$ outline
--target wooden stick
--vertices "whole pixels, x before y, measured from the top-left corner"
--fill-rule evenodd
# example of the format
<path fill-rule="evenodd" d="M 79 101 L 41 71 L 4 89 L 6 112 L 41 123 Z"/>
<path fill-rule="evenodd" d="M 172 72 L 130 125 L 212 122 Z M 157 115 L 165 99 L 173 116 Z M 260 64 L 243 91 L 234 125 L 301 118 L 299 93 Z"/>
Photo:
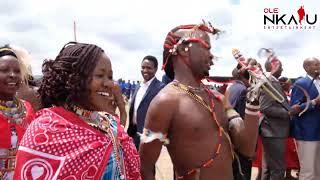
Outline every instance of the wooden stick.
<path fill-rule="evenodd" d="M 74 41 L 77 42 L 76 33 L 76 22 L 74 20 Z"/>

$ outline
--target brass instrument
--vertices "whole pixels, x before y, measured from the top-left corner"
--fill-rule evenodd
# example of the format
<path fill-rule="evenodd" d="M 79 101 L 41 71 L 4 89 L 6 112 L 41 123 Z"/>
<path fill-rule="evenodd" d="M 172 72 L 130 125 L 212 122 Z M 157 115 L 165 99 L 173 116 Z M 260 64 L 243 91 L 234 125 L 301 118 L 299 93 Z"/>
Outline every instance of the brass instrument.
<path fill-rule="evenodd" d="M 268 76 L 264 73 L 258 63 L 253 64 L 249 62 L 242 55 L 238 49 L 234 49 L 233 48 L 232 53 L 235 58 L 241 66 L 241 69 L 244 69 L 248 71 L 250 76 L 249 83 L 250 81 L 251 86 L 248 91 L 247 98 L 251 102 L 258 98 L 260 91 L 261 90 L 268 94 L 271 97 L 281 104 L 285 101 L 285 97 L 276 89 L 275 89 L 270 81 Z M 268 49 L 268 57 L 274 57 L 274 53 L 272 50 Z"/>
<path fill-rule="evenodd" d="M 264 74 L 260 77 L 253 73 L 248 70 L 249 73 L 251 78 L 250 85 L 251 83 L 251 88 L 249 88 L 248 97 L 249 101 L 253 101 L 254 99 L 258 98 L 259 94 L 261 89 L 263 91 L 271 97 L 278 102 L 282 104 L 284 101 L 285 103 L 285 98 L 278 90 L 274 88 L 272 84 L 266 75 Z"/>

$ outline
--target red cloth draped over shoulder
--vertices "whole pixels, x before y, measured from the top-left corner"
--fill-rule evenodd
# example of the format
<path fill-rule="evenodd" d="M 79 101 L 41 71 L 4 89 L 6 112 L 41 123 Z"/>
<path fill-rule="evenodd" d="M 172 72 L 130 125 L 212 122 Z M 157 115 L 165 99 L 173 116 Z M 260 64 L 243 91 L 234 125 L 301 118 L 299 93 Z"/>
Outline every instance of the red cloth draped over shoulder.
<path fill-rule="evenodd" d="M 30 103 L 26 101 L 22 100 L 22 101 L 24 104 L 26 110 L 26 114 L 21 124 L 14 124 L 8 123 L 8 119 L 4 115 L 0 113 L 0 130 L 1 134 L 0 139 L 0 148 L 8 149 L 11 148 L 11 129 L 10 127 L 14 126 L 16 130 L 18 137 L 18 142 L 20 142 L 28 126 L 34 118 L 34 114 L 33 109 Z"/>
<path fill-rule="evenodd" d="M 112 141 L 107 135 L 96 129 L 90 126 L 75 114 L 66 110 L 62 107 L 54 107 L 41 110 L 37 113 L 36 118 L 30 125 L 23 138 L 17 154 L 17 165 L 15 171 L 15 179 L 69 179 L 100 179 L 110 157 L 112 150 Z M 122 147 L 125 165 L 126 179 L 140 179 L 140 163 L 139 156 L 130 138 L 125 133 L 121 126 L 118 126 L 118 130 L 117 137 Z"/>

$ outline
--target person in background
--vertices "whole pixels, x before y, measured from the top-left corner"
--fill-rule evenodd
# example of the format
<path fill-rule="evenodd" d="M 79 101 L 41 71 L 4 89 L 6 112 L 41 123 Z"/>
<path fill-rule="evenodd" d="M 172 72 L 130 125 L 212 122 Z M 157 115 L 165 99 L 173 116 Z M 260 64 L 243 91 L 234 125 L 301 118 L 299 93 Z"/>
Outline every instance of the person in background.
<path fill-rule="evenodd" d="M 307 74 L 305 77 L 300 78 L 294 83 L 292 91 L 291 100 L 291 108 L 295 110 L 293 116 L 291 123 L 291 133 L 292 137 L 296 139 L 297 143 L 298 150 L 298 154 L 300 166 L 299 179 L 302 180 L 320 180 L 320 157 L 319 159 L 320 151 L 320 119 L 319 121 L 320 113 L 320 81 L 319 77 L 320 71 L 320 62 L 318 58 L 313 57 L 305 59 L 303 63 L 303 67 Z M 298 86 L 302 87 L 308 94 L 310 96 L 311 102 L 307 102 L 305 95 L 298 87 Z M 298 114 L 307 107 L 307 111 L 300 115 Z"/>
<path fill-rule="evenodd" d="M 239 63 L 236 68 L 232 71 L 232 75 L 234 79 L 234 82 L 228 88 L 229 92 L 230 92 L 229 96 L 229 100 L 232 107 L 238 112 L 242 119 L 246 118 L 245 117 L 245 112 L 247 97 L 246 98 L 247 92 L 247 88 L 250 86 L 249 81 L 249 73 L 245 69 L 241 69 L 241 65 Z M 239 158 L 241 168 L 240 170 L 238 162 L 236 159 L 233 163 L 233 168 L 234 180 L 250 180 L 251 178 L 251 174 L 252 162 L 250 158 L 244 156 L 235 149 L 236 152 Z"/>
<path fill-rule="evenodd" d="M 284 179 L 285 175 L 286 167 L 285 158 L 286 140 L 289 135 L 289 126 L 290 118 L 288 110 L 285 107 L 289 106 L 286 96 L 283 91 L 278 79 L 281 75 L 283 70 L 281 61 L 278 59 L 268 59 L 265 63 L 265 68 L 267 72 L 271 72 L 269 78 L 272 85 L 280 94 L 284 99 L 282 104 L 279 103 L 273 98 L 268 94 L 263 91 L 261 91 L 259 99 L 260 101 L 260 110 L 263 116 L 260 126 L 260 133 L 263 147 L 262 170 L 262 180 L 280 180 Z"/>
<path fill-rule="evenodd" d="M 0 140 L 0 180 L 12 180 L 14 175 L 14 171 L 16 163 L 16 153 L 22 138 L 28 126 L 34 118 L 34 114 L 33 109 L 30 103 L 17 97 L 16 94 L 20 88 L 21 84 L 27 81 L 28 75 L 26 72 L 26 67 L 24 64 L 11 47 L 7 46 L 0 47 L 0 116 L 0 133 L 1 131 Z"/>
<path fill-rule="evenodd" d="M 131 93 L 131 88 L 132 84 L 131 83 L 129 79 L 127 83 L 125 83 L 125 95 L 127 99 L 128 100 L 129 100 L 131 96 L 130 97 Z"/>
<path fill-rule="evenodd" d="M 155 75 L 158 69 L 158 62 L 155 56 L 148 55 L 144 57 L 141 63 L 141 74 L 144 80 L 136 90 L 132 98 L 129 111 L 129 126 L 127 131 L 130 136 L 133 137 L 137 149 L 139 149 L 140 143 L 140 137 L 139 133 L 143 133 L 145 121 L 146 114 L 148 110 L 150 104 L 153 99 L 158 93 L 165 85 L 156 78 Z"/>
<path fill-rule="evenodd" d="M 140 81 L 137 81 L 137 85 L 139 88 L 140 84 Z"/>
<path fill-rule="evenodd" d="M 169 84 L 172 80 L 173 79 L 170 79 L 165 73 L 162 77 L 162 83 L 166 84 L 165 85 Z"/>
<path fill-rule="evenodd" d="M 37 85 L 35 84 L 32 72 L 31 66 L 32 58 L 29 52 L 26 50 L 20 47 L 10 45 L 10 46 L 18 57 L 22 62 L 26 68 L 26 70 L 25 70 L 28 77 L 26 79 L 21 85 L 20 88 L 17 93 L 17 97 L 28 101 L 29 102 L 30 102 L 35 112 L 41 109 L 41 105 L 39 95 L 37 91 L 38 89 Z"/>
<path fill-rule="evenodd" d="M 120 86 L 122 94 L 124 94 L 124 89 L 125 89 L 124 85 L 124 81 L 120 78 L 119 80 L 118 78 L 118 85 Z"/>
<path fill-rule="evenodd" d="M 297 178 L 292 176 L 292 170 L 296 170 L 298 173 L 300 168 L 299 163 L 299 161 L 297 152 L 297 148 L 295 139 L 291 137 L 288 137 L 286 143 L 285 159 L 286 161 L 286 176 L 285 178 L 289 180 L 297 180 Z M 280 85 L 281 85 L 283 90 L 286 95 L 289 102 L 290 104 L 291 91 L 291 87 L 292 85 L 291 80 L 286 77 L 280 77 L 279 79 Z"/>
<path fill-rule="evenodd" d="M 131 86 L 130 93 L 130 97 L 132 97 L 137 87 L 137 83 L 136 85 L 135 81 L 133 81 Z"/>
<path fill-rule="evenodd" d="M 114 87 L 113 74 L 110 58 L 106 55 L 103 49 L 93 44 L 89 44 L 74 42 L 68 42 L 60 51 L 55 60 L 46 60 L 42 66 L 43 78 L 39 91 L 41 102 L 44 108 L 38 112 L 36 118 L 28 128 L 21 142 L 17 155 L 17 160 L 14 179 L 114 179 L 118 180 L 129 179 L 140 179 L 140 160 L 131 138 L 126 134 L 117 117 L 109 113 L 112 110 L 108 109 Z"/>

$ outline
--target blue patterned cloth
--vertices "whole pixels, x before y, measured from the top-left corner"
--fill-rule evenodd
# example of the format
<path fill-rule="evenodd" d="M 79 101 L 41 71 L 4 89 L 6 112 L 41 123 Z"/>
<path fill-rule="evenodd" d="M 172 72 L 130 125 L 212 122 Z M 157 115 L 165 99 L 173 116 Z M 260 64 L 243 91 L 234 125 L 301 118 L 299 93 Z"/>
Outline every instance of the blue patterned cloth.
<path fill-rule="evenodd" d="M 116 158 L 114 150 L 114 148 L 111 152 L 111 154 L 105 169 L 102 175 L 101 179 L 104 180 L 120 180 L 120 172 L 117 166 Z M 114 135 L 114 137 L 117 137 L 117 122 L 115 118 L 111 115 L 108 115 L 108 117 L 110 121 L 110 127 L 113 131 Z M 122 161 L 123 153 L 121 147 L 120 146 L 119 153 L 121 158 L 120 158 Z M 122 164 L 123 166 L 123 162 L 121 162 Z"/>

